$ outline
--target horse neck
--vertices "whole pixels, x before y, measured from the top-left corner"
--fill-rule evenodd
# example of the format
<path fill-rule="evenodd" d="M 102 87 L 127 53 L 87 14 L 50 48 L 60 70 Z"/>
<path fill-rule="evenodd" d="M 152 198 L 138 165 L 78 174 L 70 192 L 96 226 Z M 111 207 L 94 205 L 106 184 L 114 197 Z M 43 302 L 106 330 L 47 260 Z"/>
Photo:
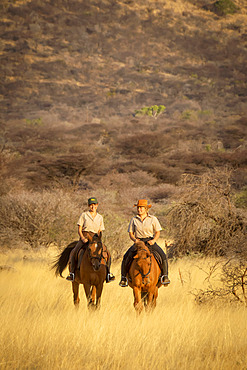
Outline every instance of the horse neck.
<path fill-rule="evenodd" d="M 88 231 L 84 231 L 82 232 L 84 236 L 85 237 L 89 240 L 91 240 L 95 234 L 92 232 Z"/>

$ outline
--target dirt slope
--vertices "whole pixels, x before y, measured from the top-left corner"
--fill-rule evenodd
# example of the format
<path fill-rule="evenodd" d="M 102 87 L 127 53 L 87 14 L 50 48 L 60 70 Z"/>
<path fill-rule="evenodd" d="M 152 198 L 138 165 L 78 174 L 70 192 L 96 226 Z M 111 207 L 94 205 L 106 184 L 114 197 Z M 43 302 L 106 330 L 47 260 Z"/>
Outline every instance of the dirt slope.
<path fill-rule="evenodd" d="M 203 7 L 211 1 L 131 1 L 97 0 L 93 1 L 73 0 L 17 0 L 13 2 L 3 0 L 1 7 L 1 98 L 0 102 L 1 118 L 1 174 L 7 181 L 16 177 L 30 187 L 47 186 L 55 179 L 82 182 L 86 179 L 92 180 L 114 170 L 124 173 L 140 170 L 152 174 L 161 182 L 176 183 L 183 172 L 199 173 L 207 168 L 227 165 L 235 167 L 238 187 L 243 187 L 247 180 L 246 148 L 247 104 L 246 100 L 247 20 L 247 4 L 243 1 L 235 1 L 239 8 L 235 15 L 219 16 Z M 165 105 L 166 110 L 157 120 L 152 117 L 134 117 L 135 110 L 154 105 Z"/>

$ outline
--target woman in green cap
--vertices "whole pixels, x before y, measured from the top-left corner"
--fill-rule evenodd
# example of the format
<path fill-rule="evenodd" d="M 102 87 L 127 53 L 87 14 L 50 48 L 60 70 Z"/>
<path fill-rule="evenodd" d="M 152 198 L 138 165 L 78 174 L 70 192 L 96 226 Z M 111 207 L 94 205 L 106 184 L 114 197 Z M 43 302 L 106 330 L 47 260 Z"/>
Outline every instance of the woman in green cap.
<path fill-rule="evenodd" d="M 70 273 L 66 279 L 70 281 L 74 281 L 76 264 L 76 257 L 78 253 L 81 248 L 86 249 L 88 244 L 88 239 L 84 236 L 83 232 L 92 232 L 96 234 L 100 234 L 104 229 L 105 231 L 104 225 L 103 218 L 98 212 L 97 214 L 98 202 L 95 197 L 90 197 L 88 201 L 89 210 L 81 214 L 77 223 L 78 227 L 78 231 L 80 238 L 78 242 L 71 252 L 69 260 L 69 269 Z M 116 279 L 110 272 L 110 260 L 108 266 L 108 271 L 106 279 L 107 283 Z"/>

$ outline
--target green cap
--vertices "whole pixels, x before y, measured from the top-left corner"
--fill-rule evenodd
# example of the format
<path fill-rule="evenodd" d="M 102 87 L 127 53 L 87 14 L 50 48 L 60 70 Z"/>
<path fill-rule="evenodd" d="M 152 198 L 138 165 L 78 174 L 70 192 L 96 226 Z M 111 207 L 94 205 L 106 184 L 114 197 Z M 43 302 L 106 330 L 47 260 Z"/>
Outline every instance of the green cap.
<path fill-rule="evenodd" d="M 94 204 L 98 204 L 97 198 L 93 197 L 92 197 L 88 199 L 88 205 Z"/>

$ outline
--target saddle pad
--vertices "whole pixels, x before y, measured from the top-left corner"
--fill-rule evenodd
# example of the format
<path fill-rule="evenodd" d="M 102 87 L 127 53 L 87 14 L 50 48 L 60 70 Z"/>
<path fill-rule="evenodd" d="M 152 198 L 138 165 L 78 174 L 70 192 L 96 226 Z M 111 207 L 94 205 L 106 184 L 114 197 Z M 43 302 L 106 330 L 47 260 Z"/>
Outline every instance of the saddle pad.
<path fill-rule="evenodd" d="M 154 250 L 153 249 L 152 253 L 159 266 L 159 268 L 162 264 L 162 260 L 160 254 Z"/>

